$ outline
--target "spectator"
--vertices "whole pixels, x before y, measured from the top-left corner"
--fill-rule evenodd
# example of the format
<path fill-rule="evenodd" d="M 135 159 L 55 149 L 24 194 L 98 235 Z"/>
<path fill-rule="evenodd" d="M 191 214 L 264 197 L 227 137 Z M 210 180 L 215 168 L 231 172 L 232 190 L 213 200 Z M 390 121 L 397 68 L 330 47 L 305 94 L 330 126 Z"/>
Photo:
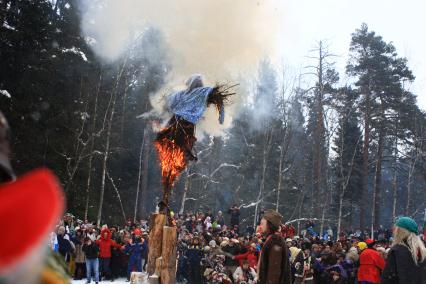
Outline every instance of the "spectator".
<path fill-rule="evenodd" d="M 101 232 L 100 238 L 95 242 L 99 246 L 100 250 L 100 269 L 102 273 L 102 276 L 106 278 L 107 279 L 114 280 L 110 267 L 111 255 L 111 249 L 114 247 L 121 249 L 121 246 L 111 239 L 111 232 L 108 228 L 104 228 Z"/>
<path fill-rule="evenodd" d="M 379 252 L 374 248 L 375 240 L 369 239 L 365 241 L 367 247 L 360 253 L 360 264 L 358 272 L 358 281 L 362 284 L 375 284 L 380 283 L 380 275 L 385 263 Z"/>
<path fill-rule="evenodd" d="M 408 217 L 401 217 L 396 221 L 393 234 L 394 238 L 392 246 L 388 254 L 387 261 L 383 272 L 381 284 L 393 283 L 398 284 L 405 284 L 426 283 L 426 249 L 424 244 L 418 235 L 418 227 L 415 221 Z"/>
<path fill-rule="evenodd" d="M 98 283 L 100 279 L 99 274 L 99 262 L 98 257 L 99 253 L 99 249 L 98 245 L 94 242 L 92 241 L 90 237 L 85 237 L 84 242 L 82 249 L 85 254 L 86 260 L 86 271 L 87 283 L 91 283 L 92 276 L 92 272 L 96 284 Z"/>

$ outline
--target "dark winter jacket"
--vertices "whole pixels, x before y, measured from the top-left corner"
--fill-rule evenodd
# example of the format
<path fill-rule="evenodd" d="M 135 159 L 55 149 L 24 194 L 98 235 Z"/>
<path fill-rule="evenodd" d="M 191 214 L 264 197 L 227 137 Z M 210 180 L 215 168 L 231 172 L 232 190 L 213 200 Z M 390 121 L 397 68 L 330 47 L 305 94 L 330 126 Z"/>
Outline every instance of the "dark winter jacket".
<path fill-rule="evenodd" d="M 295 268 L 295 277 L 307 280 L 313 280 L 314 273 L 315 259 L 315 258 L 311 256 L 305 257 L 303 251 L 300 251 L 293 263 L 293 264 Z M 305 271 L 305 266 L 309 266 L 309 270 Z"/>
<path fill-rule="evenodd" d="M 97 243 L 92 242 L 91 245 L 84 244 L 82 248 L 83 252 L 85 253 L 86 259 L 94 259 L 98 258 L 99 253 L 99 249 L 98 245 L 95 244 Z"/>
<path fill-rule="evenodd" d="M 268 237 L 263 247 L 261 252 L 258 273 L 259 284 L 291 284 L 291 273 L 288 247 L 286 246 L 285 241 L 281 236 L 275 234 L 268 236 Z"/>
<path fill-rule="evenodd" d="M 240 252 L 240 250 L 238 246 L 234 244 L 235 245 L 230 246 L 230 245 L 225 246 L 222 250 L 225 252 L 234 256 L 238 255 Z M 240 263 L 236 260 L 234 260 L 230 257 L 226 256 L 225 262 L 225 266 L 238 266 L 239 264 Z"/>
<path fill-rule="evenodd" d="M 57 235 L 58 245 L 58 249 L 59 253 L 67 259 L 72 252 L 73 250 L 73 248 L 69 240 L 67 239 L 62 235 Z"/>
<path fill-rule="evenodd" d="M 381 284 L 420 284 L 426 283 L 426 261 L 417 265 L 414 262 L 412 255 L 407 247 L 403 245 L 394 245 L 389 252 L 385 267 L 383 271 L 381 280 Z"/>
<path fill-rule="evenodd" d="M 201 246 L 196 246 L 190 245 L 192 246 L 189 246 L 187 251 L 186 252 L 186 257 L 189 264 L 189 265 L 194 266 L 199 266 L 202 258 L 203 258 L 203 252 L 201 248 Z"/>
<path fill-rule="evenodd" d="M 231 218 L 230 223 L 231 223 L 231 227 L 234 227 L 235 225 L 239 225 L 240 210 L 238 208 L 232 209 L 232 208 L 228 210 L 229 215 L 230 213 Z"/>

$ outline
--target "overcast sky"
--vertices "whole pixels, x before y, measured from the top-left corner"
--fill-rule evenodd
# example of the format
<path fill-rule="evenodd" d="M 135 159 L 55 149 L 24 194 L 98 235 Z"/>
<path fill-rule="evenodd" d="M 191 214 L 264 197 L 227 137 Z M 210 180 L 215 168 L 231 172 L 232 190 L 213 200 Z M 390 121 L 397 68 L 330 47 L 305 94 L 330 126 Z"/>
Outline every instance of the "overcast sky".
<path fill-rule="evenodd" d="M 426 60 L 425 56 L 426 46 L 426 4 L 420 0 L 408 0 L 404 1 L 388 0 L 360 0 L 356 1 L 342 0 L 282 0 L 285 12 L 283 27 L 284 33 L 282 40 L 282 53 L 286 62 L 299 69 L 306 65 L 308 51 L 315 47 L 315 42 L 321 40 L 327 40 L 331 52 L 343 56 L 340 58 L 336 58 L 337 68 L 341 74 L 341 78 L 345 80 L 343 72 L 346 61 L 352 32 L 359 28 L 363 22 L 367 23 L 370 29 L 381 35 L 386 42 L 393 41 L 399 55 L 407 58 L 410 66 L 416 78 L 410 89 L 417 95 L 420 107 L 426 110 Z"/>

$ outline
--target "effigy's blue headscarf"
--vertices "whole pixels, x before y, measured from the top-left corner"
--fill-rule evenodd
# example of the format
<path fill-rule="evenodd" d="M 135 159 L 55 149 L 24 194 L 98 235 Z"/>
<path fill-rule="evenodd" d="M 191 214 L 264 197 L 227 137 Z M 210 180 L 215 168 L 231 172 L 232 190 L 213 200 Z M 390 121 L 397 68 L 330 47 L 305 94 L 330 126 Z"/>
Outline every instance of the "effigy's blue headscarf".
<path fill-rule="evenodd" d="M 176 92 L 170 95 L 168 99 L 168 106 L 170 111 L 174 114 L 194 124 L 196 124 L 202 116 L 205 111 L 207 107 L 207 103 L 208 97 L 213 90 L 213 88 L 209 87 L 203 87 L 202 75 L 198 74 L 194 74 L 186 81 L 187 89 L 182 91 Z M 223 110 L 221 110 L 220 119 L 220 123 L 223 123 Z"/>

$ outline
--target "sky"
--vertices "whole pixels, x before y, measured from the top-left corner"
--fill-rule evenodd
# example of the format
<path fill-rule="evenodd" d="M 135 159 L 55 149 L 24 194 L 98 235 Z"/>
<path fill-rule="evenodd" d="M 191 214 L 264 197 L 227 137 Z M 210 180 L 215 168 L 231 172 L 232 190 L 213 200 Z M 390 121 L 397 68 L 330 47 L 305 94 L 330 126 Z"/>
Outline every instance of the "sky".
<path fill-rule="evenodd" d="M 426 2 L 419 0 L 398 1 L 394 0 L 360 0 L 356 1 L 340 0 L 283 0 L 284 19 L 282 24 L 283 35 L 279 38 L 280 54 L 286 63 L 300 70 L 313 61 L 305 57 L 310 55 L 309 50 L 315 49 L 315 44 L 320 40 L 326 40 L 331 53 L 341 56 L 335 59 L 337 69 L 341 75 L 341 79 L 345 82 L 344 69 L 347 59 L 349 46 L 352 33 L 364 23 L 368 25 L 370 30 L 374 31 L 387 42 L 393 42 L 399 55 L 408 59 L 408 63 L 416 78 L 415 82 L 410 86 L 410 90 L 417 95 L 419 104 L 422 109 L 426 111 L 426 60 L 425 56 L 426 36 L 424 29 L 426 25 Z"/>

